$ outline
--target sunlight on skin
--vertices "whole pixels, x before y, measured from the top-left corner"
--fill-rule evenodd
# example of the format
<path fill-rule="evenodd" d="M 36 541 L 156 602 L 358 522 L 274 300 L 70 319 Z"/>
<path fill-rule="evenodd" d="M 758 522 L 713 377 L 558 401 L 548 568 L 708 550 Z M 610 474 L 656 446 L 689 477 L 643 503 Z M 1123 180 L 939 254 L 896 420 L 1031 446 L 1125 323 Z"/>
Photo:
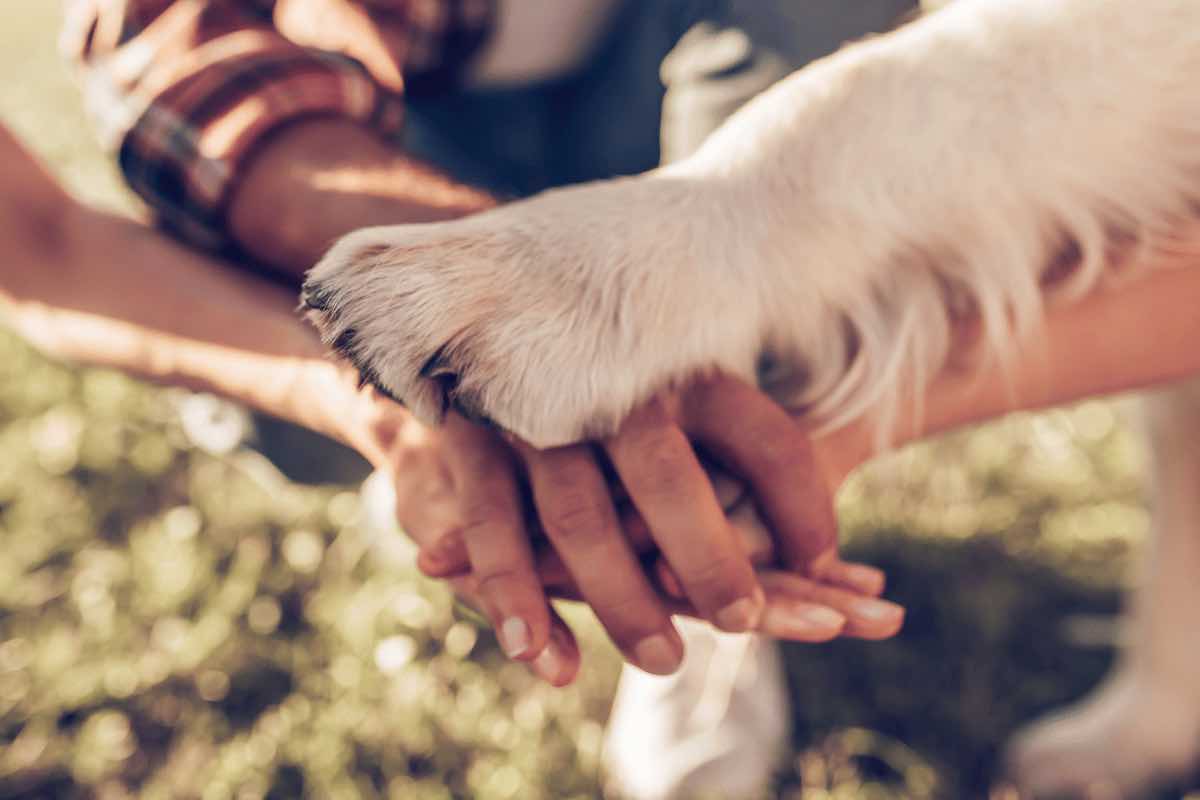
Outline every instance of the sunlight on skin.
<path fill-rule="evenodd" d="M 1173 268 L 1189 264 L 1188 253 L 1173 254 L 1168 268 L 1155 270 L 1115 291 L 1100 292 L 1078 302 L 1050 309 L 1042 330 L 1020 350 L 1007 368 L 999 364 L 981 372 L 977 369 L 978 357 L 969 343 L 953 363 L 931 385 L 925 395 L 923 420 L 908 419 L 901 429 L 897 445 L 1014 411 L 1041 409 L 1090 397 L 1130 391 L 1173 382 L 1200 373 L 1200 268 Z M 830 488 L 834 492 L 851 472 L 874 455 L 870 427 L 861 423 L 816 438 L 815 449 Z M 1200 245 L 1200 234 L 1191 240 Z"/>

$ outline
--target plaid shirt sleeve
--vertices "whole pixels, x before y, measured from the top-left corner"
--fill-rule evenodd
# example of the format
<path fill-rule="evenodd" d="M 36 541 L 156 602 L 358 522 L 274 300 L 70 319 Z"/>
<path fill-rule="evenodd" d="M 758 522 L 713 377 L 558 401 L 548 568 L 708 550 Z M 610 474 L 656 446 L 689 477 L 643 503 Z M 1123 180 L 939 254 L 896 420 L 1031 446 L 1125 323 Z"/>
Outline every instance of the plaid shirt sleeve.
<path fill-rule="evenodd" d="M 346 117 L 391 136 L 402 126 L 404 94 L 433 93 L 452 83 L 486 36 L 493 18 L 493 0 L 69 0 L 62 40 L 65 53 L 81 66 L 85 100 L 105 142 L 116 154 L 127 181 L 167 224 L 192 242 L 215 250 L 230 246 L 225 225 L 229 198 L 246 161 L 269 133 L 296 119 L 318 115 Z"/>

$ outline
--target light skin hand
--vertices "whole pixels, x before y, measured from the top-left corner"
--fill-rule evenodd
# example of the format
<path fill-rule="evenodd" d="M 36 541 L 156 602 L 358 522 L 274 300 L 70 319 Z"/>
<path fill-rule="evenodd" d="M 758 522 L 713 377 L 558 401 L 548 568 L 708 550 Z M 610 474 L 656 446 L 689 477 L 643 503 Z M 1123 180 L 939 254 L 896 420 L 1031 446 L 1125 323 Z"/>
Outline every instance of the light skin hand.
<path fill-rule="evenodd" d="M 481 564 L 515 562 L 521 570 L 528 562 L 529 538 L 521 525 L 520 536 L 501 536 L 496 543 L 475 543 L 472 555 L 466 549 L 465 504 L 459 501 L 463 491 L 477 492 L 481 483 L 485 485 L 481 497 L 495 491 L 499 507 L 477 529 L 480 534 L 511 524 L 522 507 L 509 493 L 513 479 L 512 471 L 482 472 L 464 483 L 459 476 L 464 466 L 457 457 L 464 443 L 460 437 L 470 437 L 473 452 L 488 451 L 473 466 L 489 469 L 492 462 L 511 457 L 511 452 L 495 434 L 458 420 L 438 429 L 427 428 L 401 412 L 391 401 L 375 396 L 381 417 L 375 425 L 390 442 L 385 458 L 394 481 L 398 522 L 420 548 L 423 561 L 436 563 L 439 542 L 454 542 L 457 549 L 453 557 L 466 559 L 474 555 Z M 486 566 L 473 574 L 467 569 L 463 575 L 449 579 L 457 595 L 491 619 L 505 651 L 516 650 L 520 642 L 505 641 L 504 619 L 519 618 L 529 625 L 528 644 L 512 655 L 526 662 L 537 675 L 556 687 L 572 682 L 580 666 L 579 650 L 569 629 L 547 601 L 540 583 L 531 584 L 504 568 L 488 573 Z M 510 540 L 518 544 L 511 555 L 502 549 Z"/>
<path fill-rule="evenodd" d="M 650 672 L 667 673 L 676 669 L 683 650 L 668 615 L 679 612 L 711 620 L 732 603 L 748 598 L 754 603 L 750 619 L 720 620 L 728 630 L 764 630 L 777 637 L 811 642 L 826 641 L 842 633 L 869 638 L 885 638 L 897 632 L 904 616 L 899 606 L 875 598 L 883 589 L 883 574 L 873 568 L 841 562 L 836 556 L 833 515 L 808 438 L 793 420 L 763 395 L 734 380 L 714 377 L 637 410 L 616 436 L 596 446 L 580 445 L 539 452 L 518 442 L 550 551 L 539 560 L 541 578 L 551 593 L 587 600 L 627 659 Z M 731 523 L 693 449 L 693 444 L 706 448 L 751 478 L 757 500 L 792 537 L 786 546 L 796 553 L 786 565 L 795 580 L 770 579 L 765 596 L 756 576 L 739 574 L 754 550 L 767 554 L 760 545 L 770 533 Z M 422 553 L 419 563 L 429 575 L 467 574 L 474 566 L 463 542 L 450 535 Z M 598 459 L 607 457 L 630 497 L 630 503 L 615 503 Z M 657 581 L 645 571 L 640 557 L 655 550 L 663 553 Z M 735 425 L 710 424 L 706 416 L 715 412 L 740 421 Z M 526 571 L 528 544 L 512 543 Z M 776 448 L 757 448 L 764 439 L 779 444 Z"/>
<path fill-rule="evenodd" d="M 694 541 L 694 527 L 667 528 L 656 543 L 636 505 L 615 506 L 605 477 L 590 447 L 584 445 L 541 452 L 517 445 L 541 525 L 526 525 L 532 508 L 515 483 L 511 452 L 499 437 L 452 415 L 442 428 L 430 431 L 414 423 L 405 427 L 394 464 L 401 524 L 422 547 L 419 564 L 429 575 L 473 577 L 484 610 L 495 626 L 504 649 L 522 660 L 534 659 L 535 670 L 549 662 L 566 669 L 577 667 L 577 653 L 562 646 L 568 641 L 556 627 L 546 594 L 587 600 L 626 659 L 648 671 L 668 674 L 678 666 L 683 646 L 669 619 L 671 613 L 699 614 L 692 603 L 665 596 L 646 574 L 636 547 L 649 544 L 678 548 Z M 867 615 L 859 625 L 860 609 L 847 601 L 853 590 L 834 596 L 834 609 L 821 604 L 816 581 L 802 580 L 807 593 L 785 592 L 765 610 L 775 635 L 806 641 L 825 641 L 839 634 L 848 623 L 875 637 L 892 634 L 903 615 L 896 606 L 865 596 L 882 589 L 882 576 L 875 570 L 859 566 L 858 582 L 870 584 L 863 596 L 885 620 Z M 736 539 L 721 507 L 712 499 L 711 516 L 696 523 L 717 528 L 728 538 L 738 561 L 748 563 L 747 551 Z M 645 431 L 669 431 L 687 444 L 683 431 L 657 415 L 620 444 L 631 449 L 648 444 Z M 712 495 L 712 487 L 687 446 L 697 485 L 684 488 Z M 536 553 L 531 545 L 530 527 L 540 527 L 554 550 Z M 528 638 L 516 643 L 509 640 L 513 618 L 521 620 Z M 654 496 L 644 508 L 660 500 Z M 543 587 L 546 575 L 555 576 Z"/>
<path fill-rule="evenodd" d="M 514 450 L 499 435 L 452 414 L 441 428 L 427 429 L 373 389 L 349 390 L 353 376 L 343 368 L 340 388 L 311 389 L 311 394 L 342 399 L 326 406 L 343 424 L 342 437 L 392 474 L 396 485 L 398 522 L 420 548 L 419 565 L 429 575 L 451 578 L 453 590 L 490 619 L 503 649 L 550 683 L 561 686 L 573 680 L 581 664 L 578 646 L 547 598 L 558 597 L 587 601 L 628 660 L 648 671 L 666 674 L 676 669 L 682 656 L 682 644 L 669 619 L 672 613 L 704 618 L 681 588 L 676 597 L 664 589 L 670 584 L 648 578 L 641 559 L 662 547 L 664 536 L 654 537 L 635 503 L 613 503 L 610 486 L 587 445 L 540 453 L 519 443 Z M 821 643 L 842 634 L 875 639 L 894 635 L 903 620 L 902 608 L 873 597 L 883 590 L 883 573 L 869 567 L 844 563 L 828 550 L 821 560 L 821 581 L 792 573 L 762 574 L 766 603 L 757 628 L 775 637 Z M 766 555 L 767 531 L 730 523 L 716 501 L 713 518 L 701 524 L 725 525 L 739 558 L 747 561 L 753 551 Z M 649 430 L 686 434 L 657 408 Z M 763 397 L 731 382 L 726 388 L 735 397 L 775 407 Z M 683 527 L 666 531 L 679 537 L 665 547 L 687 546 L 693 531 Z M 712 494 L 711 482 L 696 463 L 696 490 Z M 540 547 L 531 541 L 530 531 L 540 529 L 549 541 Z M 527 474 L 533 498 L 526 497 L 517 479 Z M 643 430 L 622 445 L 636 447 L 645 443 Z M 704 391 L 724 391 L 720 380 Z M 784 414 L 776 421 L 796 427 Z M 523 623 L 514 633 L 513 619 Z"/>

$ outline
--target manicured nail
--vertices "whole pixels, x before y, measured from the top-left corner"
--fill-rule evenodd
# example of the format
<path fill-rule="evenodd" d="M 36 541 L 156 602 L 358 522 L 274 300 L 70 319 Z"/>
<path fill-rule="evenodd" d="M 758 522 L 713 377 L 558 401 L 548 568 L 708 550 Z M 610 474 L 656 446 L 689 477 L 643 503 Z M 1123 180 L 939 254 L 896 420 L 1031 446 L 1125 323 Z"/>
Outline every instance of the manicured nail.
<path fill-rule="evenodd" d="M 904 612 L 903 608 L 887 601 L 862 599 L 854 602 L 852 606 L 852 611 L 855 616 L 867 620 L 880 622 L 891 621 L 903 616 Z"/>
<path fill-rule="evenodd" d="M 663 675 L 672 673 L 678 666 L 680 659 L 675 648 L 666 635 L 658 634 L 644 638 L 633 647 L 633 653 L 637 666 L 650 673 Z"/>
<path fill-rule="evenodd" d="M 797 617 L 816 627 L 827 628 L 837 628 L 843 626 L 846 621 L 843 615 L 832 609 L 819 606 L 809 606 L 799 611 Z"/>
<path fill-rule="evenodd" d="M 566 683 L 566 673 L 567 667 L 566 656 L 559 641 L 560 634 L 556 631 L 552 631 L 549 643 L 537 657 L 532 662 L 533 669 L 542 679 L 555 686 L 560 686 Z"/>
<path fill-rule="evenodd" d="M 756 628 L 761 619 L 765 603 L 765 599 L 760 589 L 756 589 L 755 594 L 740 599 L 731 603 L 718 611 L 715 616 L 716 624 L 723 630 L 730 632 L 743 632 Z"/>
<path fill-rule="evenodd" d="M 803 605 L 790 607 L 786 606 L 770 606 L 765 613 L 763 623 L 765 628 L 772 631 L 793 631 L 802 634 L 840 630 L 846 623 L 845 617 L 832 609 L 820 606 Z"/>
<path fill-rule="evenodd" d="M 529 627 L 525 621 L 517 617 L 510 617 L 504 620 L 500 628 L 500 641 L 502 648 L 507 656 L 514 659 L 525 655 L 529 649 L 531 638 Z"/>
<path fill-rule="evenodd" d="M 845 570 L 845 576 L 849 582 L 861 591 L 872 593 L 881 591 L 886 581 L 884 574 L 880 571 L 870 567 L 855 565 L 846 565 Z"/>

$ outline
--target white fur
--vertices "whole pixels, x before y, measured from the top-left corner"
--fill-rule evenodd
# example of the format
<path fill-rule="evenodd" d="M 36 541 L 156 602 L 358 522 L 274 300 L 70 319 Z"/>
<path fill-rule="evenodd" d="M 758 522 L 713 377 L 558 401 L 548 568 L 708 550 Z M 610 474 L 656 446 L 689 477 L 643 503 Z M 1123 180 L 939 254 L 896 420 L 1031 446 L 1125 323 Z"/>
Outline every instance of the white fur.
<path fill-rule="evenodd" d="M 558 190 L 459 222 L 366 229 L 343 239 L 309 275 L 331 300 L 317 320 L 330 340 L 349 327 L 380 383 L 430 421 L 443 412 L 442 390 L 417 372 L 443 346 L 463 403 L 537 445 L 548 446 L 609 433 L 634 405 L 672 383 L 713 367 L 751 378 L 769 353 L 776 368 L 765 384 L 789 405 L 808 405 L 833 426 L 875 412 L 885 435 L 902 400 L 944 363 L 954 310 L 976 309 L 997 354 L 1037 326 L 1043 304 L 1042 278 L 1056 261 L 1077 252 L 1081 263 L 1054 291 L 1070 298 L 1092 289 L 1137 249 L 1165 247 L 1200 196 L 1200 3 L 1187 0 L 964 0 L 898 32 L 853 46 L 779 83 L 738 113 L 689 160 L 636 178 Z"/>

